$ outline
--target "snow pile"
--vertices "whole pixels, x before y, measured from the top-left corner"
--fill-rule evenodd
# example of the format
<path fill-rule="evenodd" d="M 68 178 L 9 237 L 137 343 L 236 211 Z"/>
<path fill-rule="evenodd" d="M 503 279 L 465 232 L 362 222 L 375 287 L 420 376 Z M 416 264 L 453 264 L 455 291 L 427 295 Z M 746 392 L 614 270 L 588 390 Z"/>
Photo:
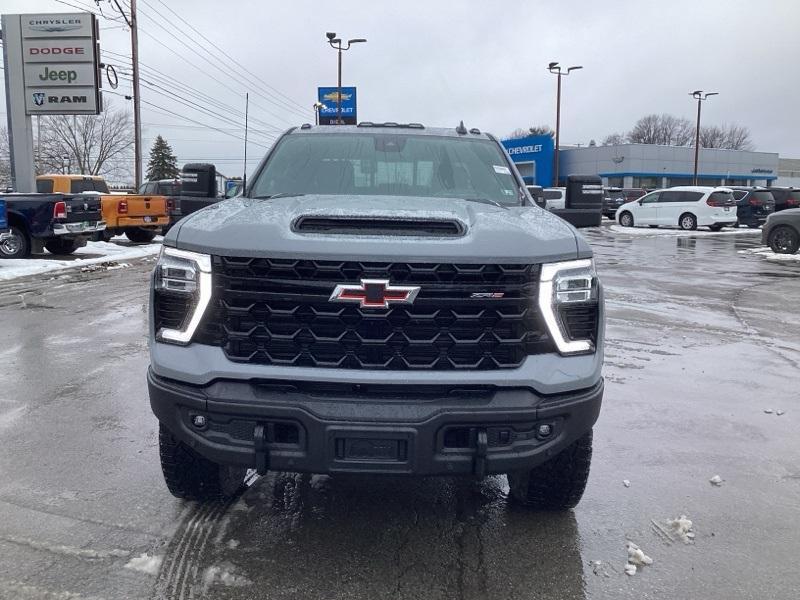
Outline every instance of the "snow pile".
<path fill-rule="evenodd" d="M 629 488 L 631 484 L 632 483 L 628 480 L 626 478 L 623 482 L 624 487 Z"/>
<path fill-rule="evenodd" d="M 713 477 L 709 479 L 709 481 L 712 485 L 717 487 L 721 486 L 724 480 L 718 475 L 714 475 Z"/>
<path fill-rule="evenodd" d="M 761 234 L 761 229 L 739 228 L 725 228 L 718 232 L 712 232 L 706 228 L 702 228 L 697 230 L 685 230 L 665 228 L 635 227 L 623 227 L 617 224 L 615 224 L 610 227 L 611 232 L 639 236 L 648 236 L 653 237 L 657 236 L 678 237 L 712 237 L 730 235 L 744 235 Z"/>
<path fill-rule="evenodd" d="M 142 553 L 141 555 L 133 557 L 125 566 L 125 568 L 156 576 L 160 568 L 163 558 L 162 556 L 151 556 L 146 553 Z"/>
<path fill-rule="evenodd" d="M 689 543 L 694 539 L 695 535 L 692 530 L 693 522 L 684 515 L 682 515 L 675 519 L 668 520 L 667 523 L 671 528 L 673 534 L 677 535 L 684 543 Z"/>
<path fill-rule="evenodd" d="M 643 566 L 653 564 L 653 559 L 645 554 L 635 543 L 628 541 L 626 545 L 628 556 L 628 560 L 625 569 L 625 573 L 632 576 L 637 573 L 637 569 Z"/>
<path fill-rule="evenodd" d="M 86 271 L 103 269 L 102 264 L 107 263 L 106 269 L 121 268 L 128 265 L 124 261 L 138 259 L 155 255 L 160 252 L 161 244 L 157 243 L 138 245 L 122 245 L 106 242 L 88 242 L 86 246 L 78 249 L 74 252 L 71 258 L 54 258 L 52 254 L 35 255 L 30 258 L 22 259 L 0 259 L 0 280 L 9 280 L 21 277 L 62 270 L 79 268 Z"/>
<path fill-rule="evenodd" d="M 800 252 L 793 254 L 779 254 L 774 252 L 768 247 L 760 247 L 756 248 L 752 248 L 738 251 L 739 254 L 747 254 L 759 256 L 767 260 L 778 262 L 800 262 Z"/>
<path fill-rule="evenodd" d="M 238 569 L 233 565 L 229 563 L 224 563 L 218 566 L 212 565 L 205 570 L 203 576 L 203 588 L 205 592 L 212 586 L 217 584 L 229 587 L 243 587 L 251 585 L 252 581 L 242 575 L 238 574 Z"/>

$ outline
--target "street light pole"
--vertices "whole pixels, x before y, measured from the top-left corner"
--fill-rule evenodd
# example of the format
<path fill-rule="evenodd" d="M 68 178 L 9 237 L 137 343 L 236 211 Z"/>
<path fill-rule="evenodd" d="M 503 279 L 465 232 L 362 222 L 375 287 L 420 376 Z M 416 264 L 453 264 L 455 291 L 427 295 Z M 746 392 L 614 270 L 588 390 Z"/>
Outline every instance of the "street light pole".
<path fill-rule="evenodd" d="M 337 89 L 336 120 L 336 124 L 342 124 L 343 122 L 340 115 L 341 107 L 342 81 L 342 52 L 349 50 L 352 44 L 359 43 L 364 43 L 368 40 L 361 38 L 349 39 L 346 46 L 342 46 L 342 39 L 337 37 L 335 32 L 327 32 L 326 35 L 329 45 L 338 52 L 338 66 Z"/>
<path fill-rule="evenodd" d="M 698 169 L 699 157 L 700 135 L 701 103 L 710 96 L 717 95 L 719 94 L 715 92 L 705 93 L 701 90 L 697 90 L 690 93 L 691 96 L 697 100 L 697 117 L 696 126 L 695 145 L 694 162 L 693 185 L 698 185 Z"/>
<path fill-rule="evenodd" d="M 552 62 L 547 66 L 550 73 L 557 75 L 557 110 L 556 119 L 554 171 L 553 186 L 558 186 L 559 182 L 559 158 L 560 136 L 560 115 L 561 93 L 561 81 L 562 75 L 569 75 L 571 71 L 582 69 L 582 66 L 576 66 L 568 67 L 564 72 L 558 62 Z"/>

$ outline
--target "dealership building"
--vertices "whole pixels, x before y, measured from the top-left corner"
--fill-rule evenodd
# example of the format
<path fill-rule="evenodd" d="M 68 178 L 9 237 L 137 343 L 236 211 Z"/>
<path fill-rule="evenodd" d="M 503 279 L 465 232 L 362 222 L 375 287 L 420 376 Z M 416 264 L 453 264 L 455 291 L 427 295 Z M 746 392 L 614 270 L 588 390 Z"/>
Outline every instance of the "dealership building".
<path fill-rule="evenodd" d="M 693 184 L 694 148 L 640 144 L 620 144 L 562 149 L 559 153 L 559 173 L 563 186 L 566 174 L 599 175 L 606 186 L 650 189 Z M 698 184 L 703 185 L 771 185 L 778 178 L 779 158 L 777 153 L 701 148 L 698 169 Z M 547 187 L 553 185 L 552 176 L 554 152 L 552 138 L 548 136 L 531 136 L 524 138 L 502 141 L 526 181 Z"/>

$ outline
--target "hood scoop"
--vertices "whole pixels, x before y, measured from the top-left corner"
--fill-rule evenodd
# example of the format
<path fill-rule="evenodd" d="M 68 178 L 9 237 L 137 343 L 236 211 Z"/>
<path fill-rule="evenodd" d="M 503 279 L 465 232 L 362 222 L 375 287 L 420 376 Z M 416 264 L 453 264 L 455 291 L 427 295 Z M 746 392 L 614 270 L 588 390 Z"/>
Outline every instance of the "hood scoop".
<path fill-rule="evenodd" d="M 461 221 L 454 219 L 416 218 L 385 216 L 341 216 L 308 215 L 299 217 L 294 221 L 292 229 L 298 233 L 308 233 L 338 235 L 356 235 L 373 236 L 378 235 L 420 237 L 462 237 L 466 232 L 466 226 Z"/>

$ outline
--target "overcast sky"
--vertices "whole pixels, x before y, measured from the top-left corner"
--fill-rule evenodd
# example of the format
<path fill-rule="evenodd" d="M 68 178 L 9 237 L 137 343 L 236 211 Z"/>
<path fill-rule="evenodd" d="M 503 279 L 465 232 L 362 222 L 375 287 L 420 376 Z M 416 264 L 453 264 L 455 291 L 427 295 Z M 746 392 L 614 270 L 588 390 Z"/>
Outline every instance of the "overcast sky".
<path fill-rule="evenodd" d="M 181 161 L 209 160 L 230 176 L 241 172 L 242 144 L 239 140 L 245 89 L 251 93 L 252 134 L 247 156 L 252 170 L 275 131 L 312 120 L 317 86 L 336 84 L 336 53 L 326 44 L 325 31 L 334 31 L 344 38 L 366 37 L 369 43 L 355 46 L 344 57 L 344 84 L 358 86 L 359 120 L 419 121 L 427 125 L 454 126 L 459 122 L 504 136 L 515 128 L 541 124 L 554 126 L 556 80 L 545 68 L 549 61 L 585 67 L 563 80 L 561 141 L 565 144 L 599 142 L 609 133 L 626 131 L 642 114 L 665 112 L 694 119 L 696 106 L 687 93 L 698 88 L 721 93 L 704 104 L 703 124 L 737 123 L 749 127 L 756 149 L 800 157 L 800 127 L 797 116 L 800 82 L 796 65 L 800 54 L 800 4 L 794 0 L 724 0 L 502 1 L 471 0 L 462 2 L 350 0 L 327 2 L 300 0 L 138 0 L 143 79 L 151 82 L 142 92 L 142 101 L 223 130 L 224 134 L 143 105 L 145 151 L 159 132 L 170 142 Z M 129 32 L 117 22 L 102 18 L 101 49 L 130 55 Z M 72 12 L 70 8 L 54 0 L 2 0 L 2 12 Z M 178 104 L 165 89 L 222 114 L 233 123 Z M 242 65 L 234 64 L 171 13 L 166 5 Z M 220 101 L 227 108 L 211 107 L 185 84 Z M 230 65 L 220 71 L 200 46 Z M 125 61 L 108 52 L 103 60 L 121 66 Z M 64 0 L 70 4 L 94 6 L 93 0 Z M 114 16 L 110 2 L 102 0 L 103 13 Z M 110 95 L 118 107 L 131 105 L 123 99 Z M 127 92 L 124 80 L 116 92 Z"/>

